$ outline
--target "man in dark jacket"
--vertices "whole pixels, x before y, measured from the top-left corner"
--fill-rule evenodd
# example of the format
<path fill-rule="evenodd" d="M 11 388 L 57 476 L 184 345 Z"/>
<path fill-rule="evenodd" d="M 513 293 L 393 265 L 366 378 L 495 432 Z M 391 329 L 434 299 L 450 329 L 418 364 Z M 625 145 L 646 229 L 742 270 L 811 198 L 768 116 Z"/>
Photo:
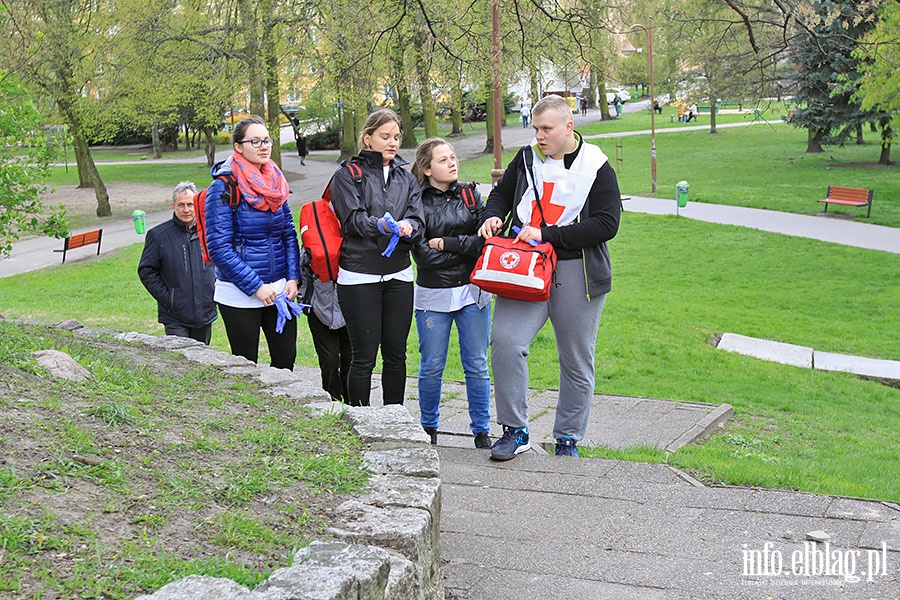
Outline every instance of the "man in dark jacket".
<path fill-rule="evenodd" d="M 174 188 L 172 205 L 174 214 L 172 219 L 150 229 L 147 233 L 144 247 L 138 268 L 138 273 L 142 283 L 158 303 L 158 321 L 164 325 L 166 334 L 195 339 L 208 345 L 211 339 L 212 323 L 217 317 L 217 310 L 213 299 L 215 284 L 214 264 L 203 261 L 200 243 L 196 227 L 194 196 L 197 191 L 192 182 L 181 182 Z"/>

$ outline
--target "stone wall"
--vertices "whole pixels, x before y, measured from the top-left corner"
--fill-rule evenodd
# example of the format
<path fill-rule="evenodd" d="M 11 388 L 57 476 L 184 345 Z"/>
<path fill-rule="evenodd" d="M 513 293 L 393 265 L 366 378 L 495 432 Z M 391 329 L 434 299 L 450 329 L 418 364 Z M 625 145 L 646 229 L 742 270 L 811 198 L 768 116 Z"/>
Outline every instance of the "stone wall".
<path fill-rule="evenodd" d="M 186 338 L 150 336 L 136 333 L 119 333 L 85 328 L 73 320 L 58 325 L 79 335 L 91 336 L 111 333 L 125 342 L 139 342 L 182 354 L 188 360 L 218 367 L 231 374 L 254 377 L 265 386 L 266 393 L 294 398 L 315 412 L 340 414 L 369 449 L 363 456 L 372 476 L 365 494 L 339 505 L 335 522 L 328 532 L 332 540 L 314 542 L 294 555 L 293 566 L 279 569 L 252 591 L 231 580 L 195 575 L 170 583 L 150 595 L 139 596 L 139 600 L 443 600 L 440 548 L 441 487 L 438 454 L 429 444 L 429 439 L 403 405 L 359 408 L 331 402 L 319 386 L 318 369 L 297 368 L 294 372 L 261 366 Z"/>

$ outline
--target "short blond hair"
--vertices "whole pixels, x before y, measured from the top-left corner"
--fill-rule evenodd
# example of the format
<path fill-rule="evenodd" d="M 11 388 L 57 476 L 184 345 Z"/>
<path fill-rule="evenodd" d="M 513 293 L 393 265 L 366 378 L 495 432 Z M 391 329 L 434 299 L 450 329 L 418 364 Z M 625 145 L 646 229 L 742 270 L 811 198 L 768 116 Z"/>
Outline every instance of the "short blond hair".
<path fill-rule="evenodd" d="M 562 119 L 567 121 L 572 119 L 572 113 L 570 105 L 565 98 L 557 95 L 547 95 L 534 105 L 531 112 L 533 117 L 537 116 L 551 110 L 555 111 Z"/>

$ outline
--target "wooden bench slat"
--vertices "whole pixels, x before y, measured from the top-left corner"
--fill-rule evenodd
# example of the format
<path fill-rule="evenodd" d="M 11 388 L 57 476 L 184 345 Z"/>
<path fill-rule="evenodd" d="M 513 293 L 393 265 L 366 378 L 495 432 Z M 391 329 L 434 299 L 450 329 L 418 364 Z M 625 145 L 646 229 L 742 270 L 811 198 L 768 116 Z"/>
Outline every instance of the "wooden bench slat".
<path fill-rule="evenodd" d="M 65 263 L 66 254 L 68 250 L 79 248 L 96 243 L 98 245 L 97 252 L 99 256 L 102 237 L 102 228 L 87 232 L 71 235 L 64 239 L 64 248 L 54 250 L 54 252 L 62 252 L 62 263 Z"/>
<path fill-rule="evenodd" d="M 828 204 L 834 204 L 850 206 L 868 206 L 867 218 L 870 216 L 872 203 L 873 193 L 873 189 L 854 188 L 835 186 L 829 186 L 828 191 L 827 198 L 817 201 L 825 204 L 824 212 L 827 213 L 828 208 Z"/>

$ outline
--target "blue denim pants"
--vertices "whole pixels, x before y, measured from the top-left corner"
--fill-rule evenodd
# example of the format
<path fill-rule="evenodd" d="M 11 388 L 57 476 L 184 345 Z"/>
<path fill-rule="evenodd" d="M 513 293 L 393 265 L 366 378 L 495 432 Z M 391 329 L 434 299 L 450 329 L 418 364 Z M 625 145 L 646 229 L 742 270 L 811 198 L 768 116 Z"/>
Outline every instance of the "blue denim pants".
<path fill-rule="evenodd" d="M 425 428 L 438 428 L 443 373 L 447 359 L 452 323 L 456 323 L 460 348 L 460 359 L 464 370 L 471 429 L 473 433 L 489 432 L 490 414 L 490 381 L 487 359 L 487 351 L 490 334 L 490 304 L 481 309 L 475 304 L 470 304 L 454 312 L 439 312 L 424 310 L 415 310 L 416 323 L 419 342 L 420 362 L 418 385 L 421 425 Z"/>

